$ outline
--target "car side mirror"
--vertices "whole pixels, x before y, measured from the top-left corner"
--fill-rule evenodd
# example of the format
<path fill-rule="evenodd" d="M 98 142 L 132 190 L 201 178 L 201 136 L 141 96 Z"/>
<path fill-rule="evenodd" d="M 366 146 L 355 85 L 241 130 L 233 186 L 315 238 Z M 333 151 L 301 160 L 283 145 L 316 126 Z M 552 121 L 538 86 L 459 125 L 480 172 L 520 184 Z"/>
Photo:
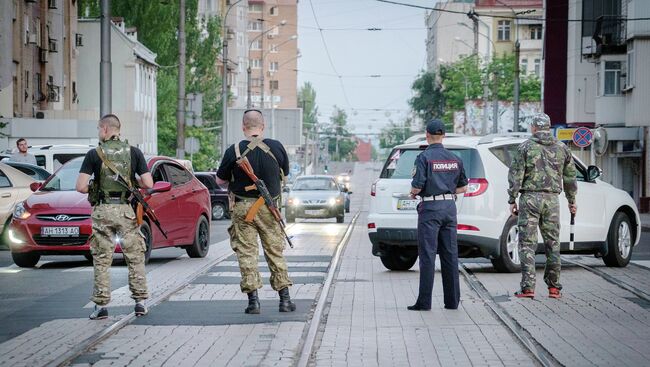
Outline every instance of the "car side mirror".
<path fill-rule="evenodd" d="M 282 192 L 286 193 L 290 192 L 290 188 L 288 186 L 284 186 L 282 190 Z"/>
<path fill-rule="evenodd" d="M 344 185 L 341 189 L 341 192 L 348 193 L 349 193 L 349 189 L 346 187 Z"/>
<path fill-rule="evenodd" d="M 171 190 L 171 183 L 164 181 L 155 182 L 153 188 L 150 189 L 150 193 L 162 192 L 166 192 Z"/>
<path fill-rule="evenodd" d="M 587 176 L 589 181 L 593 181 L 600 177 L 602 175 L 602 171 L 599 167 L 595 166 L 589 166 L 587 169 Z"/>
<path fill-rule="evenodd" d="M 32 183 L 31 183 L 29 187 L 30 187 L 31 191 L 34 192 L 38 191 L 42 186 L 42 182 L 34 182 Z"/>

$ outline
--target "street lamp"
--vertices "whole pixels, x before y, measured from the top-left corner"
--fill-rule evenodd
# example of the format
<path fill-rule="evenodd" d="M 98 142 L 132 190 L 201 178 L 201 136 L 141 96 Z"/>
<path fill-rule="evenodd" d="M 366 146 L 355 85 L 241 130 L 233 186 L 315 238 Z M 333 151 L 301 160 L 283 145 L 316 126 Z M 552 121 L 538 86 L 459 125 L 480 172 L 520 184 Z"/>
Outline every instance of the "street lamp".
<path fill-rule="evenodd" d="M 249 45 L 248 50 L 248 57 L 247 78 L 248 76 L 247 85 L 247 107 L 249 110 L 252 106 L 251 95 L 251 76 L 252 70 L 250 65 L 251 61 L 250 54 L 252 46 L 255 42 L 258 39 L 267 33 L 268 33 L 281 26 L 286 25 L 286 20 L 282 20 L 280 23 L 262 32 L 257 36 L 252 39 Z M 261 65 L 262 69 L 263 74 L 263 65 Z M 262 54 L 263 56 L 264 51 L 263 49 Z M 264 87 L 262 84 L 262 91 Z"/>
<path fill-rule="evenodd" d="M 228 54 L 227 19 L 230 10 L 243 0 L 238 0 L 229 6 L 225 13 L 223 20 L 222 41 L 222 61 L 223 65 L 222 76 L 222 116 L 221 149 L 221 156 L 223 156 L 227 148 L 227 126 L 228 116 L 227 112 L 228 106 L 227 71 Z"/>

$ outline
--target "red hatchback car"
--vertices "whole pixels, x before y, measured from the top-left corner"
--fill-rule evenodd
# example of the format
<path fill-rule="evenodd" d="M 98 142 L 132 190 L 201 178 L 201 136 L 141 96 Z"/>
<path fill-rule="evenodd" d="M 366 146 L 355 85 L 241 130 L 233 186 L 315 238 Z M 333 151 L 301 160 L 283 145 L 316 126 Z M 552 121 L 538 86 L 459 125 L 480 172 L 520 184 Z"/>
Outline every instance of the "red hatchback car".
<path fill-rule="evenodd" d="M 83 255 L 90 260 L 89 238 L 92 233 L 91 208 L 86 195 L 79 193 L 74 189 L 83 158 L 70 160 L 41 185 L 36 183 L 31 187 L 35 192 L 26 200 L 16 206 L 8 233 L 9 244 L 14 262 L 20 267 L 34 267 L 42 255 Z M 144 193 L 145 199 L 154 210 L 163 228 L 167 233 L 167 239 L 147 216 L 141 227 L 147 246 L 146 256 L 147 262 L 152 249 L 167 247 L 180 247 L 185 249 L 190 257 L 205 257 L 209 249 L 211 208 L 209 192 L 192 173 L 171 158 L 161 157 L 148 157 L 147 162 L 155 183 L 168 182 L 172 185 L 156 184 L 155 188 Z M 116 244 L 116 252 L 121 252 L 120 246 Z"/>

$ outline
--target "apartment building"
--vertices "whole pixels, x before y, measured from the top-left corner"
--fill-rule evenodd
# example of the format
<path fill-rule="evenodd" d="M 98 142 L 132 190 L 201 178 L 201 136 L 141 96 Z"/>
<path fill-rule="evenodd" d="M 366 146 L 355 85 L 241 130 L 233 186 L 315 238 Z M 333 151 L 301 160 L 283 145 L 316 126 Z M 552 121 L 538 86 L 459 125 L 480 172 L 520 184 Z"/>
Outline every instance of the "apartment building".
<path fill-rule="evenodd" d="M 596 129 L 598 139 L 584 154 L 583 160 L 603 168 L 603 177 L 607 182 L 628 192 L 640 205 L 641 209 L 647 211 L 650 199 L 649 157 L 647 148 L 650 123 L 650 70 L 646 66 L 650 57 L 650 22 L 633 19 L 650 17 L 650 2 L 645 0 L 559 0 L 546 9 L 546 19 L 556 19 L 546 24 L 555 36 L 547 38 L 547 50 L 546 65 L 547 75 L 554 75 L 554 81 L 547 80 L 544 86 L 544 107 L 554 122 L 564 122 L 569 126 L 586 126 Z M 581 21 L 558 21 L 565 19 Z"/>
<path fill-rule="evenodd" d="M 299 56 L 297 45 L 297 0 L 248 0 L 248 42 L 249 66 L 251 70 L 250 78 L 251 102 L 253 106 L 265 108 L 297 108 L 297 60 Z"/>
<path fill-rule="evenodd" d="M 425 20 L 427 31 L 426 48 L 427 46 L 427 69 L 433 71 L 437 70 L 440 64 L 451 63 L 457 61 L 463 57 L 468 56 L 478 51 L 483 59 L 489 57 L 488 52 L 486 47 L 485 30 L 480 31 L 484 36 L 482 36 L 483 40 L 478 39 L 479 43 L 476 42 L 473 22 L 466 15 L 473 7 L 473 0 L 458 0 L 456 1 L 439 2 L 434 5 L 435 9 L 461 12 L 464 14 L 454 13 L 450 13 L 434 10 L 427 13 Z M 480 42 L 484 42 L 482 49 Z"/>

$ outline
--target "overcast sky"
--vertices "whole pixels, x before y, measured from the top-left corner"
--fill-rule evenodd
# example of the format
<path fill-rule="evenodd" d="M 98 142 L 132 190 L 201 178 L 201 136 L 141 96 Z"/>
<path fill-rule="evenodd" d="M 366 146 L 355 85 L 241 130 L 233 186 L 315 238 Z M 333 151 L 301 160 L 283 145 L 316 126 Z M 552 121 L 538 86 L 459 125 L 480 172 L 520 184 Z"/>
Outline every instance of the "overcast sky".
<path fill-rule="evenodd" d="M 386 4 L 372 0 L 300 0 L 298 4 L 299 48 L 302 56 L 298 61 L 298 84 L 300 88 L 306 81 L 312 82 L 317 94 L 317 103 L 320 113 L 319 122 L 328 122 L 334 105 L 345 109 L 349 116 L 348 121 L 354 125 L 354 133 L 372 132 L 376 133 L 391 119 L 397 123 L 403 120 L 408 110 L 407 100 L 412 96 L 410 86 L 420 71 L 426 68 L 426 42 L 425 10 Z M 404 0 L 404 2 L 426 6 L 431 6 L 436 2 L 431 0 Z M 381 31 L 368 31 L 367 28 L 381 28 Z M 323 29 L 322 38 L 318 26 Z M 332 58 L 330 63 L 326 49 Z M 371 75 L 381 75 L 381 77 L 367 77 Z"/>

